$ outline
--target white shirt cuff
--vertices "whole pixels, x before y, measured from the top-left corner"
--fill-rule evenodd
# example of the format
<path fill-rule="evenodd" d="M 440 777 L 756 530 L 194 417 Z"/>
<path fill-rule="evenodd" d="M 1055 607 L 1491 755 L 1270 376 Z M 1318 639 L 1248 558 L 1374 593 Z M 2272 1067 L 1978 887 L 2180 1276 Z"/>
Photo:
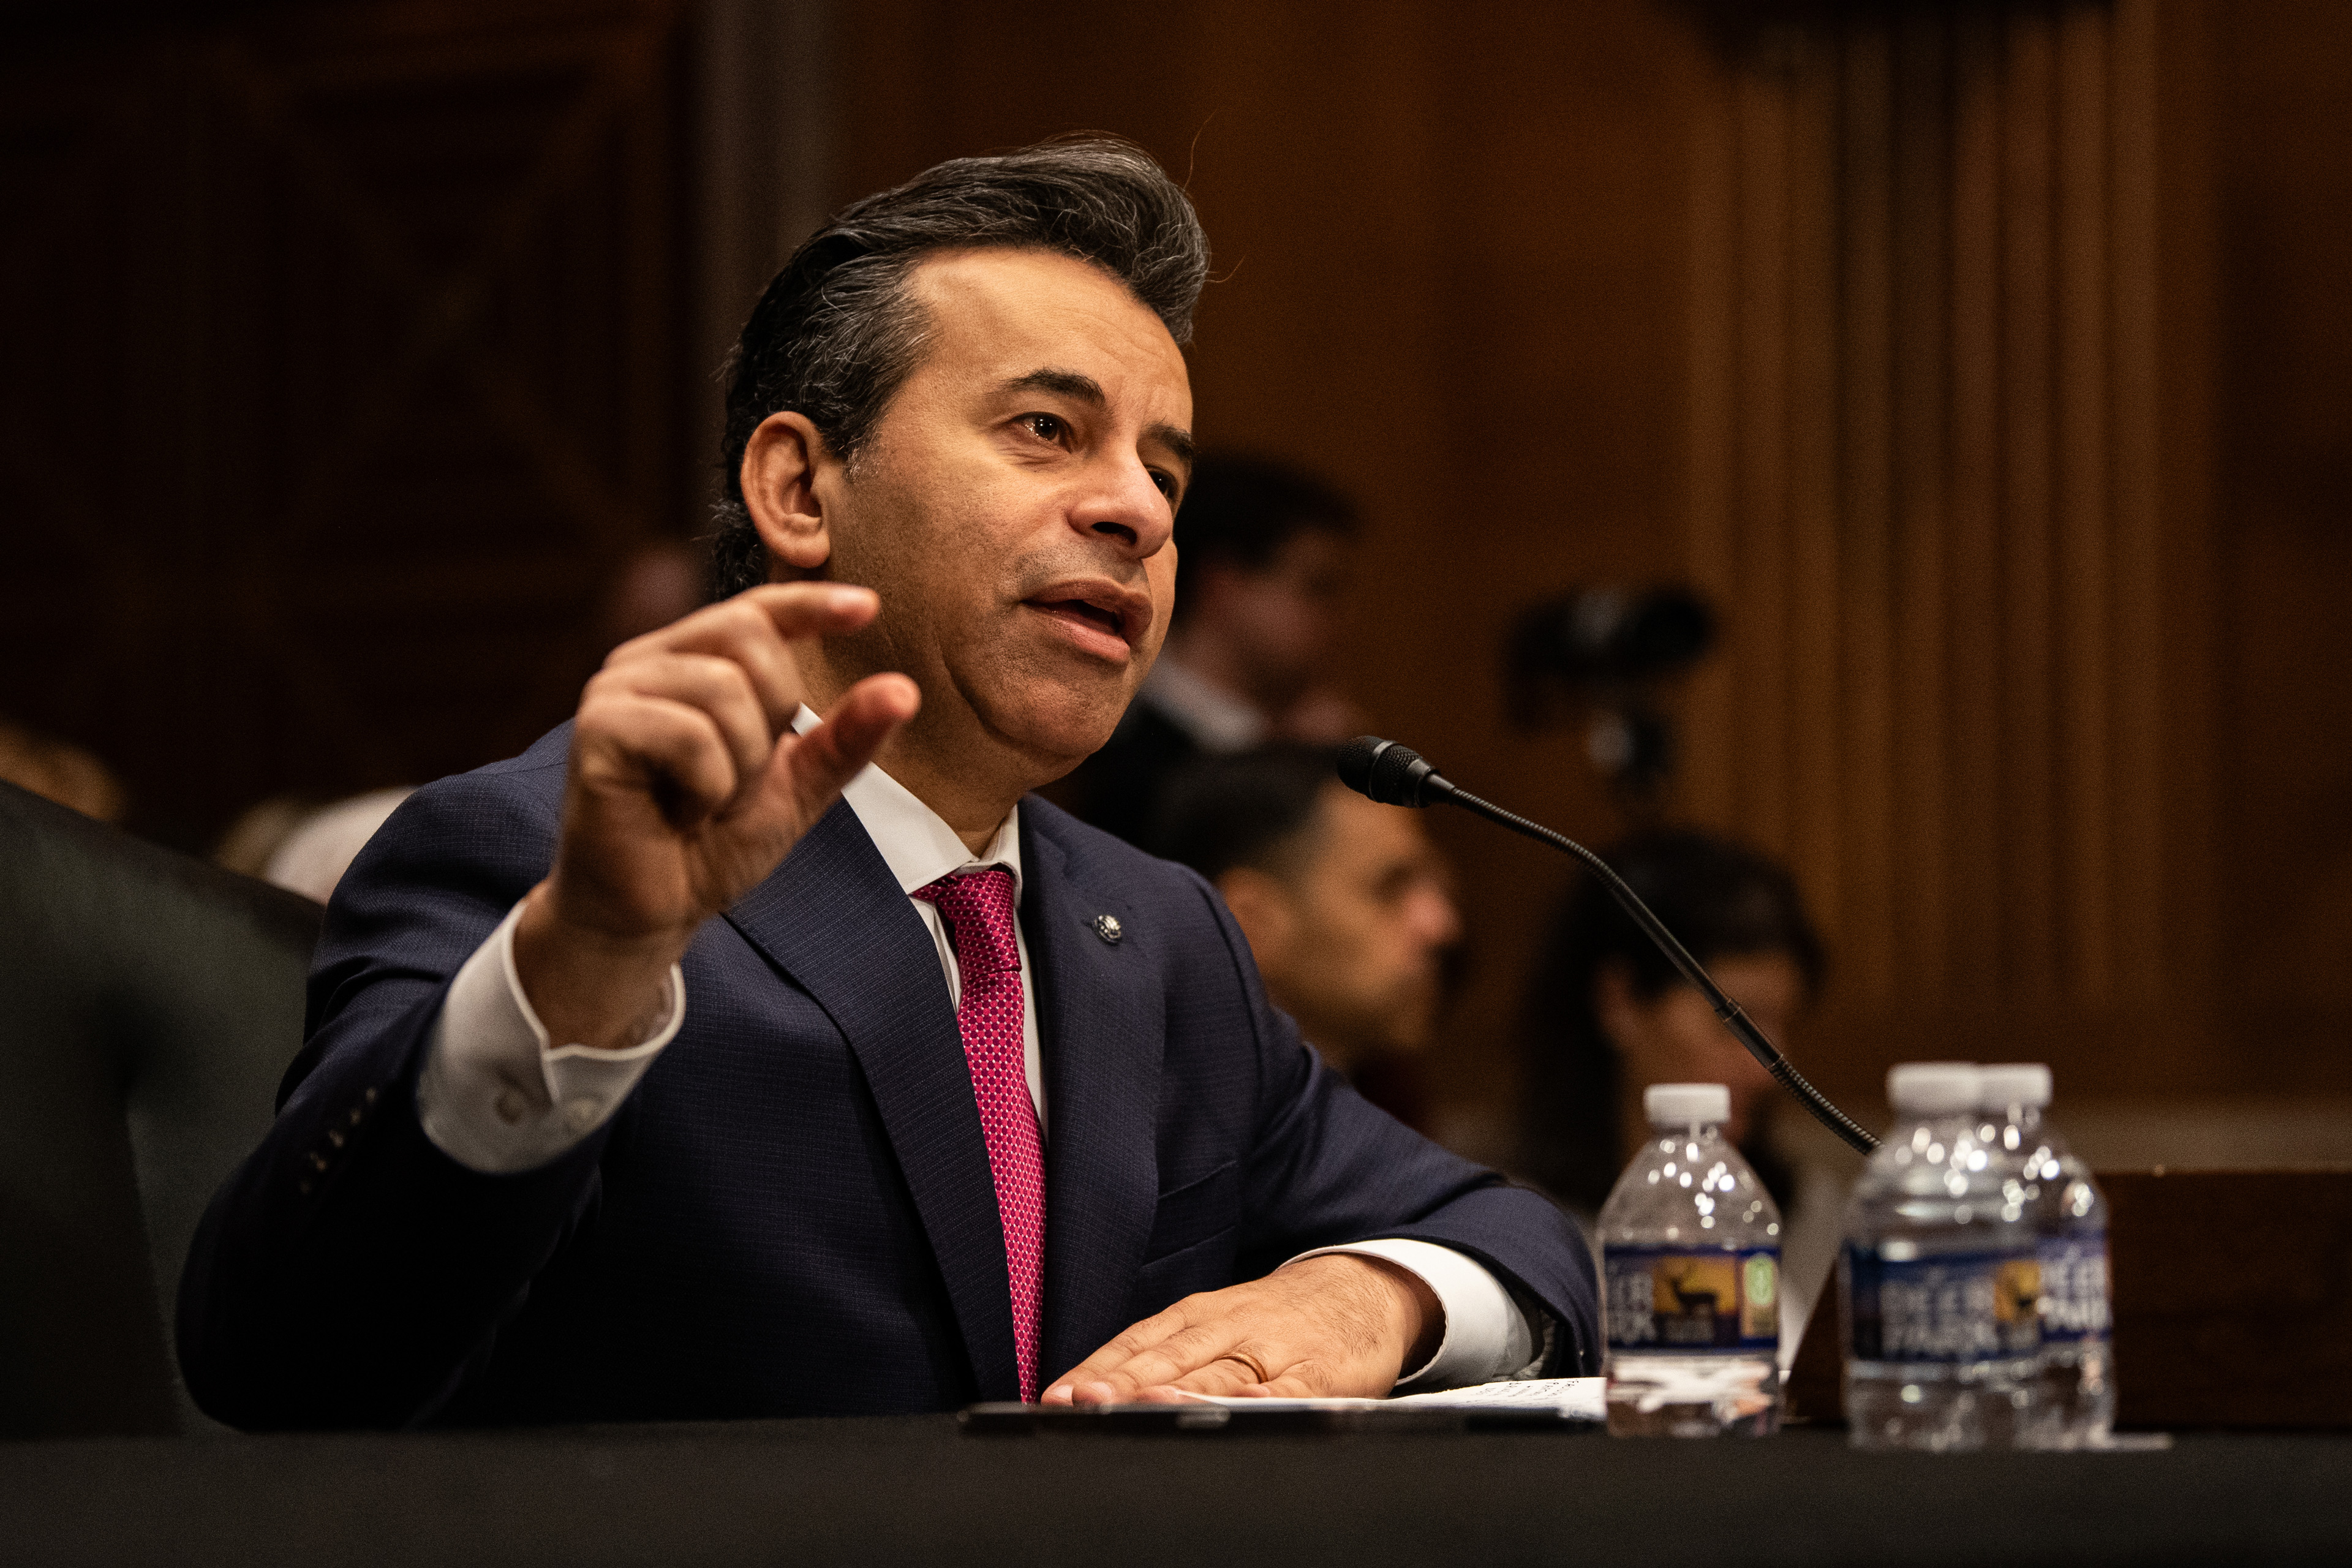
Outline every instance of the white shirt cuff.
<path fill-rule="evenodd" d="M 430 1141 L 458 1163 L 483 1173 L 511 1173 L 547 1164 L 570 1151 L 608 1120 L 684 1022 L 685 994 L 682 971 L 674 963 L 667 975 L 662 1021 L 656 1032 L 635 1047 L 609 1051 L 574 1044 L 551 1048 L 550 1036 L 524 994 L 513 958 L 512 935 L 522 908 L 520 902 L 454 978 L 430 1037 L 415 1095 L 420 1121 Z"/>
<path fill-rule="evenodd" d="M 1396 1390 L 1431 1391 L 1534 1375 L 1539 1361 L 1539 1336 L 1501 1283 L 1482 1265 L 1454 1248 L 1419 1240 L 1384 1238 L 1314 1249 L 1288 1261 L 1333 1254 L 1362 1255 L 1394 1264 L 1419 1278 L 1437 1298 L 1444 1321 L 1438 1349 L 1425 1363 L 1398 1378 Z"/>

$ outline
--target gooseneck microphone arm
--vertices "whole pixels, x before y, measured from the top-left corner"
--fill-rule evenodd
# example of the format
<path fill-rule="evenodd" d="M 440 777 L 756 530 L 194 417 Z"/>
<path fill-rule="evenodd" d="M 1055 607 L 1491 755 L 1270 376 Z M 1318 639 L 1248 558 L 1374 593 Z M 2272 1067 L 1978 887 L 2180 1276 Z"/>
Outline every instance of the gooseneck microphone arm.
<path fill-rule="evenodd" d="M 1515 832 L 1570 854 L 1586 865 L 1686 981 L 1705 996 L 1719 1019 L 1741 1044 L 1811 1115 L 1856 1151 L 1868 1155 L 1879 1142 L 1822 1096 L 1792 1066 L 1620 876 L 1592 851 L 1568 837 L 1458 788 L 1415 752 L 1393 742 L 1361 735 L 1340 749 L 1337 769 L 1343 783 L 1380 803 L 1418 808 L 1442 801 L 1460 806 Z"/>

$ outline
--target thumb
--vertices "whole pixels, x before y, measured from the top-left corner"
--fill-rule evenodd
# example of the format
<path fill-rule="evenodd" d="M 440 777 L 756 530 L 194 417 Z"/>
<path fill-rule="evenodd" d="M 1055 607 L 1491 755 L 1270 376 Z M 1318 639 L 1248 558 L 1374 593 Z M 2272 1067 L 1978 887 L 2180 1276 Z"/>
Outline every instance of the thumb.
<path fill-rule="evenodd" d="M 815 820 L 898 727 L 913 717 L 920 706 L 920 692 L 912 680 L 901 674 L 870 676 L 853 686 L 824 721 L 804 734 L 780 736 L 776 772 L 782 774 L 804 823 Z"/>

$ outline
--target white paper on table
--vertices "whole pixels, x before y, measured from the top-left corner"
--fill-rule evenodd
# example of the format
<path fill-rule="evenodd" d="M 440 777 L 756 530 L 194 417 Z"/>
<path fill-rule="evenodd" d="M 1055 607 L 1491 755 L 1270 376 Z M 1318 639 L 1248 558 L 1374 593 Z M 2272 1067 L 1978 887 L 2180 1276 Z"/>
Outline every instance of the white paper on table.
<path fill-rule="evenodd" d="M 1288 1399 L 1209 1395 L 1184 1391 L 1189 1398 L 1226 1406 L 1246 1406 L 1265 1409 L 1317 1410 L 1366 1409 L 1402 1406 L 1555 1412 L 1569 1419 L 1605 1420 L 1605 1377 L 1584 1377 L 1496 1382 L 1468 1387 L 1383 1398 L 1339 1398 Z"/>

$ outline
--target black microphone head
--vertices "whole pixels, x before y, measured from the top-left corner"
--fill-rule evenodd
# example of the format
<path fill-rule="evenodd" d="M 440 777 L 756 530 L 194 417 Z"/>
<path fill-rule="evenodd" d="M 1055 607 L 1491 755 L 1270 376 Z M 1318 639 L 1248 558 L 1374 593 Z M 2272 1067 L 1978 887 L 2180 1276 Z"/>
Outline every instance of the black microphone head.
<path fill-rule="evenodd" d="M 1339 747 L 1336 758 L 1336 767 L 1339 777 L 1350 789 L 1369 795 L 1371 773 L 1376 759 L 1394 743 L 1369 735 L 1360 735 Z"/>
<path fill-rule="evenodd" d="M 1337 773 L 1345 784 L 1379 803 L 1417 808 L 1452 793 L 1452 788 L 1419 753 L 1396 742 L 1370 736 L 1360 736 L 1340 747 L 1337 759 Z"/>

